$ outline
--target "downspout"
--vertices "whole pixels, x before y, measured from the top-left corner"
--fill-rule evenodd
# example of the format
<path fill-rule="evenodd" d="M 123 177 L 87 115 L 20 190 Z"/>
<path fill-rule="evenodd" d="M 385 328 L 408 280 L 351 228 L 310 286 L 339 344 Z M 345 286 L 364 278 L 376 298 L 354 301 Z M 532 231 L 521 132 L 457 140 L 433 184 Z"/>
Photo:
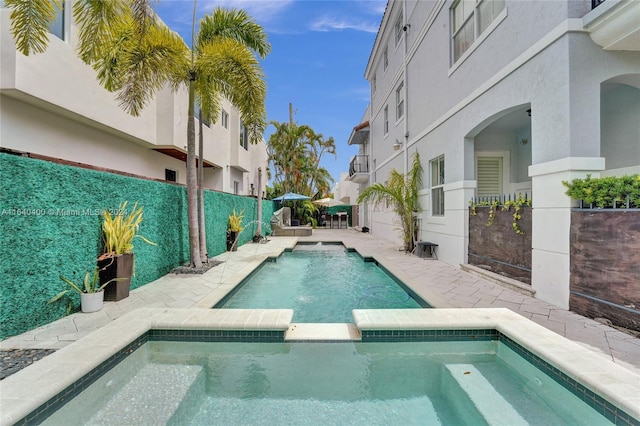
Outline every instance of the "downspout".
<path fill-rule="evenodd" d="M 409 138 L 408 125 L 408 89 L 407 66 L 407 55 L 408 51 L 407 32 L 410 26 L 408 23 L 406 0 L 403 0 L 403 15 L 404 25 L 403 29 L 405 33 L 404 36 L 403 71 L 404 81 L 404 114 L 403 130 L 404 140 L 403 146 L 404 150 L 404 174 L 407 175 L 408 171 L 408 142 Z"/>

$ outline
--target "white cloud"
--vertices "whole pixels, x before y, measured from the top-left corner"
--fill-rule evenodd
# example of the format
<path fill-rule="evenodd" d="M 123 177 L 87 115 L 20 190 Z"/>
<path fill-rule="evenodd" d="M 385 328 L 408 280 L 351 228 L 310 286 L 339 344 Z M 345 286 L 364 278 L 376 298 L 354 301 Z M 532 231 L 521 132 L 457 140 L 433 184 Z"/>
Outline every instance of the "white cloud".
<path fill-rule="evenodd" d="M 209 13 L 219 6 L 227 8 L 235 8 L 244 10 L 259 23 L 263 24 L 269 22 L 288 8 L 293 4 L 294 0 L 205 0 L 198 3 L 198 9 L 200 13 Z"/>
<path fill-rule="evenodd" d="M 348 29 L 372 33 L 377 33 L 378 29 L 378 25 L 371 22 L 361 21 L 351 21 L 330 17 L 322 17 L 311 23 L 310 28 L 311 30 L 324 32 L 334 30 L 343 30 Z"/>

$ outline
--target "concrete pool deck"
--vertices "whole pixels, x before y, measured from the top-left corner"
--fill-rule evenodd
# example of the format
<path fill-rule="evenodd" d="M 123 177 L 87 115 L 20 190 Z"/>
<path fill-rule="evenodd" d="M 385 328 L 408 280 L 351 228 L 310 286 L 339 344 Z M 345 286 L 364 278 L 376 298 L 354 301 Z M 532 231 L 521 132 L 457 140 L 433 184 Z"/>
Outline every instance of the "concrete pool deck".
<path fill-rule="evenodd" d="M 347 247 L 354 248 L 363 256 L 371 256 L 436 308 L 507 308 L 558 334 L 571 340 L 601 357 L 640 374 L 640 339 L 592 320 L 514 291 L 437 260 L 420 258 L 400 251 L 396 245 L 369 234 L 364 234 L 351 229 L 316 229 L 310 237 L 270 237 L 267 244 L 245 244 L 235 252 L 224 253 L 214 258 L 225 262 L 202 275 L 166 275 L 155 281 L 132 291 L 129 297 L 119 302 L 106 302 L 103 310 L 90 314 L 77 313 L 25 333 L 0 342 L 0 349 L 60 349 L 138 308 L 164 308 L 205 309 L 210 307 L 246 276 L 267 257 L 275 256 L 299 242 L 342 241 Z M 290 332 L 298 339 L 319 338 L 347 339 L 354 332 L 350 327 L 292 324 Z"/>

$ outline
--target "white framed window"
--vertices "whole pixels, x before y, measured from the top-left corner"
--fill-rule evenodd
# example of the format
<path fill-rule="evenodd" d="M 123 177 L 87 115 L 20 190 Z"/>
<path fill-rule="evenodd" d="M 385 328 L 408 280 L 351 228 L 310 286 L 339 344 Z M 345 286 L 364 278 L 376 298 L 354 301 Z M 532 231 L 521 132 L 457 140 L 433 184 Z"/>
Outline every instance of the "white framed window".
<path fill-rule="evenodd" d="M 60 8 L 54 3 L 53 5 L 55 13 L 55 17 L 53 21 L 49 25 L 49 32 L 61 40 L 65 40 L 65 1 L 61 1 Z"/>
<path fill-rule="evenodd" d="M 229 116 L 228 112 L 223 109 L 221 112 L 221 125 L 226 129 L 228 129 L 229 121 Z"/>
<path fill-rule="evenodd" d="M 384 120 L 383 127 L 384 125 L 384 135 L 387 135 L 389 131 L 389 116 L 388 105 L 386 105 L 383 112 Z"/>
<path fill-rule="evenodd" d="M 445 211 L 444 206 L 444 194 L 445 172 L 445 167 L 444 154 L 430 161 L 431 177 L 431 212 L 432 216 L 444 216 Z"/>
<path fill-rule="evenodd" d="M 165 180 L 168 181 L 173 182 L 177 182 L 177 171 L 170 169 L 165 169 Z"/>
<path fill-rule="evenodd" d="M 241 146 L 246 150 L 248 150 L 248 132 L 246 126 L 241 121 L 240 126 L 240 146 Z"/>
<path fill-rule="evenodd" d="M 239 195 L 240 188 L 239 183 L 238 181 L 234 181 L 233 184 L 233 190 L 235 195 Z"/>
<path fill-rule="evenodd" d="M 396 90 L 396 120 L 398 120 L 402 118 L 404 114 L 404 82 L 400 82 Z"/>
<path fill-rule="evenodd" d="M 383 55 L 383 70 L 386 71 L 388 67 L 388 46 L 384 48 Z"/>
<path fill-rule="evenodd" d="M 491 24 L 505 8 L 505 0 L 457 0 L 453 5 L 451 9 L 451 17 L 453 60 L 454 63 L 466 52 L 473 43 L 482 33 L 488 29 Z"/>
<path fill-rule="evenodd" d="M 395 28 L 395 43 L 396 47 L 398 46 L 400 41 L 402 38 L 404 31 L 403 29 L 404 25 L 404 18 L 402 12 L 401 12 L 398 17 L 395 23 L 394 30 Z"/>

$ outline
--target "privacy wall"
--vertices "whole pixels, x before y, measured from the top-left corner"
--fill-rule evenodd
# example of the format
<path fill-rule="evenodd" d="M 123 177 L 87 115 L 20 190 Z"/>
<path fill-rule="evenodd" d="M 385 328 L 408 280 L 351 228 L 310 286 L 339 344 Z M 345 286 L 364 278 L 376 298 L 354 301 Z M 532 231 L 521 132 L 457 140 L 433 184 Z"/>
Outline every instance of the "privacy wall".
<path fill-rule="evenodd" d="M 65 303 L 47 304 L 47 300 L 67 287 L 59 278 L 61 274 L 75 281 L 80 281 L 86 271 L 93 270 L 102 245 L 101 226 L 101 212 L 106 209 L 116 211 L 121 202 L 137 203 L 144 207 L 144 220 L 138 232 L 158 245 L 151 246 L 138 239 L 134 240 L 135 276 L 130 283 L 132 289 L 142 286 L 168 273 L 171 269 L 189 260 L 186 190 L 184 186 L 60 164 L 31 158 L 0 153 L 0 305 L 0 339 L 12 336 L 63 317 L 67 307 Z M 205 190 L 207 244 L 210 257 L 226 251 L 227 217 L 235 207 L 236 212 L 244 211 L 243 223 L 246 227 L 239 237 L 239 245 L 251 241 L 256 229 L 257 199 Z M 264 200 L 262 235 L 271 234 L 269 220 L 273 212 L 273 202 Z M 72 294 L 73 311 L 79 308 L 79 296 Z"/>

